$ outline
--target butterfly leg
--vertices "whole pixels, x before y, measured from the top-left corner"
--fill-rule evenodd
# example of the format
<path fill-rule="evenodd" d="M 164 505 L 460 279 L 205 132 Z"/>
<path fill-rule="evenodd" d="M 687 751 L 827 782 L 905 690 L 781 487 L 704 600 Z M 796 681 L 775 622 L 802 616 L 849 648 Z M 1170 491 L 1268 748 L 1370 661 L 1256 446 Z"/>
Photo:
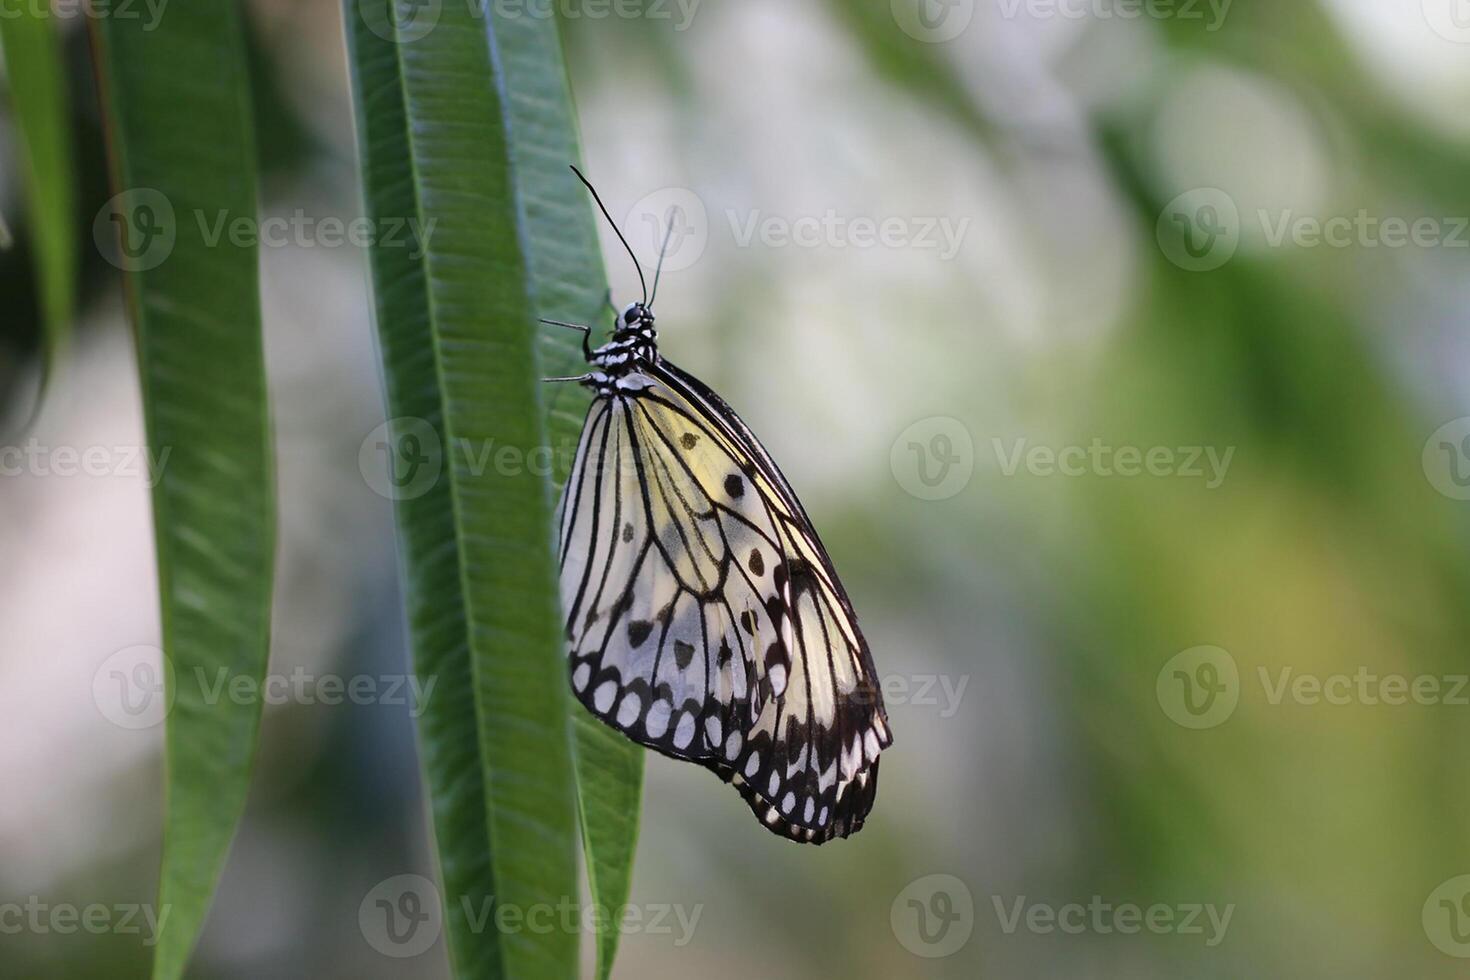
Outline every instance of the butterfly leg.
<path fill-rule="evenodd" d="M 540 379 L 543 383 L 584 382 L 591 379 L 591 373 L 587 373 L 579 376 L 557 377 L 544 378 Z"/>
<path fill-rule="evenodd" d="M 571 323 L 552 319 L 540 318 L 539 322 L 549 325 L 553 325 L 580 331 L 582 335 L 582 348 L 585 360 L 591 361 L 593 356 L 590 346 L 590 328 L 585 325 Z"/>

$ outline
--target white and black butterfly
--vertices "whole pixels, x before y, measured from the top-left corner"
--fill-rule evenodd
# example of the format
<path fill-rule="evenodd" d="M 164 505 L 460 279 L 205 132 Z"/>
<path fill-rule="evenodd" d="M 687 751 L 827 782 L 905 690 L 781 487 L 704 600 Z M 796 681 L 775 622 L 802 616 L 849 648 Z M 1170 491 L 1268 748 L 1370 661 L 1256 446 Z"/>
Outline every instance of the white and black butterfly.
<path fill-rule="evenodd" d="M 587 327 L 548 321 L 584 331 L 583 351 L 593 370 L 574 378 L 595 392 L 558 511 L 560 576 L 572 688 L 587 710 L 635 741 L 675 758 L 701 763 L 735 786 L 763 824 L 790 839 L 817 844 L 858 831 L 874 803 L 879 755 L 892 741 L 870 650 L 825 549 L 787 480 L 747 426 L 717 394 L 660 355 L 647 286 L 643 298 L 618 316 L 611 341 L 592 351 Z"/>

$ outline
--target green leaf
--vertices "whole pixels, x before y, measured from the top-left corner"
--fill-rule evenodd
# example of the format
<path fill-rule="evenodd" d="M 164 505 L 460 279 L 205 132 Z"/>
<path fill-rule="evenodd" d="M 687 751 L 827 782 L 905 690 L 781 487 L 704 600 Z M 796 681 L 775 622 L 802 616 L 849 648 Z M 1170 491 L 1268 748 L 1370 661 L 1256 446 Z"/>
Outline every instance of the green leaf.
<path fill-rule="evenodd" d="M 388 435 L 390 474 L 390 495 L 395 496 L 405 596 L 415 671 L 425 683 L 436 677 L 435 696 L 427 700 L 419 720 L 419 747 L 427 780 L 443 887 L 452 900 L 445 904 L 449 955 L 457 978 L 503 977 L 497 932 L 475 928 L 468 911 L 482 909 L 495 895 L 492 860 L 486 826 L 487 801 L 470 651 L 469 630 L 460 575 L 460 549 L 449 481 L 440 478 L 418 484 L 415 474 L 397 467 L 417 444 L 442 445 L 444 414 L 430 318 L 428 286 L 423 261 L 404 248 L 373 248 L 369 253 L 374 288 L 377 329 L 389 409 L 396 422 Z M 347 0 L 345 7 L 366 214 L 377 228 L 419 218 L 397 44 L 372 30 L 370 16 L 382 7 L 371 0 Z"/>
<path fill-rule="evenodd" d="M 522 911 L 576 900 L 575 816 L 566 675 L 554 563 L 551 489 L 533 462 L 545 441 L 535 317 L 519 232 L 506 121 L 485 25 L 475 8 L 452 4 L 408 18 L 387 16 L 382 0 L 347 0 L 368 208 L 381 220 L 413 208 L 423 230 L 418 272 L 382 238 L 373 259 L 383 353 L 395 436 L 394 463 L 414 452 L 407 434 L 438 441 L 444 459 L 443 478 L 398 494 L 416 662 L 421 672 L 442 666 L 441 688 L 467 678 L 473 701 L 438 705 L 421 727 L 449 907 L 462 904 L 461 887 L 493 893 L 498 907 Z M 577 930 L 524 928 L 488 937 L 451 911 L 450 944 L 460 974 L 530 978 L 576 976 Z M 483 804 L 481 840 L 471 831 L 477 797 Z"/>
<path fill-rule="evenodd" d="M 517 191 L 535 305 L 541 317 L 594 325 L 607 318 L 607 290 L 594 213 L 588 194 L 567 167 L 578 160 L 577 128 L 560 41 L 553 19 L 512 15 L 495 5 L 490 32 L 503 73 Z M 593 901 L 615 914 L 598 917 L 598 976 L 610 976 L 620 936 L 616 911 L 627 902 L 638 833 L 644 749 L 592 717 L 568 692 L 575 729 L 574 749 L 581 826 Z M 582 425 L 588 397 L 578 385 L 553 385 L 547 400 L 546 431 L 558 462 L 557 485 L 562 483 Z M 584 371 L 579 334 L 549 327 L 541 334 L 541 360 L 548 376 L 570 376 Z"/>
<path fill-rule="evenodd" d="M 182 976 L 244 805 L 262 704 L 213 695 L 217 679 L 248 678 L 258 691 L 267 663 L 274 540 L 273 470 L 262 349 L 256 247 L 208 235 L 216 220 L 256 219 L 256 162 L 239 8 L 232 4 L 180 4 L 149 31 L 141 18 L 113 17 L 110 3 L 99 2 L 91 19 L 115 191 L 110 214 L 121 234 L 116 262 L 126 269 L 129 313 L 136 328 L 148 439 L 155 454 L 169 453 L 153 497 L 165 654 L 172 667 L 167 735 L 167 809 L 159 903 L 169 913 L 155 951 L 155 978 Z"/>
<path fill-rule="evenodd" d="M 48 7 L 21 0 L 0 0 L 0 47 L 3 51 L 10 94 L 20 133 L 36 255 L 41 307 L 44 321 L 44 370 L 48 377 L 64 351 L 70 329 L 76 278 L 75 219 L 75 161 L 69 133 L 68 101 L 59 39 Z M 0 245 L 4 245 L 3 219 L 0 219 Z"/>

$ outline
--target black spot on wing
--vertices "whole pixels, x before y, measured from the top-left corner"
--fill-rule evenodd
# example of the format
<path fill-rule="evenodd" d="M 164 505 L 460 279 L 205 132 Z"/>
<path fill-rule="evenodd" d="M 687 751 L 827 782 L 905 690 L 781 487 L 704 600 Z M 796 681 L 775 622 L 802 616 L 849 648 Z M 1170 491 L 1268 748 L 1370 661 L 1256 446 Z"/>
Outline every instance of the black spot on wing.
<path fill-rule="evenodd" d="M 652 630 L 652 623 L 644 620 L 629 621 L 628 628 L 628 635 L 630 643 L 635 649 L 639 647 L 646 641 Z"/>
<path fill-rule="evenodd" d="M 748 562 L 748 566 L 750 570 L 754 575 L 759 576 L 763 575 L 765 570 L 764 560 L 759 549 L 752 549 Z"/>
<path fill-rule="evenodd" d="M 724 482 L 724 488 L 728 496 L 734 499 L 738 499 L 743 497 L 745 489 L 745 481 L 739 474 L 732 474 L 727 476 Z"/>
<path fill-rule="evenodd" d="M 675 640 L 674 645 L 675 661 L 678 669 L 682 671 L 687 669 L 692 660 L 695 650 L 694 646 L 681 640 Z"/>
<path fill-rule="evenodd" d="M 687 450 L 692 450 L 698 444 L 698 437 L 695 433 L 687 432 L 680 437 L 680 442 L 683 448 Z"/>

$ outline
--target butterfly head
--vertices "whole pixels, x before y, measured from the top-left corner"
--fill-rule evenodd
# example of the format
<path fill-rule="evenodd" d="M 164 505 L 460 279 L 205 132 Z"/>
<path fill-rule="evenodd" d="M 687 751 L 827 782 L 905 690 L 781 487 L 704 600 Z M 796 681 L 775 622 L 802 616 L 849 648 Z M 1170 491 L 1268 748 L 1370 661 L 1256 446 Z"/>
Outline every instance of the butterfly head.
<path fill-rule="evenodd" d="M 611 340 L 592 353 L 592 360 L 602 371 L 591 379 L 594 385 L 603 387 L 605 379 L 615 380 L 649 365 L 657 363 L 659 359 L 654 315 L 647 304 L 640 302 L 629 305 L 619 316 Z"/>
<path fill-rule="evenodd" d="M 612 344 L 623 348 L 652 361 L 656 352 L 657 334 L 654 314 L 647 304 L 639 301 L 629 305 L 618 318 L 616 327 L 612 340 Z"/>
<path fill-rule="evenodd" d="M 642 302 L 635 302 L 627 307 L 619 317 L 617 329 L 618 334 L 629 333 L 645 333 L 656 336 L 654 329 L 655 318 L 650 308 Z"/>

